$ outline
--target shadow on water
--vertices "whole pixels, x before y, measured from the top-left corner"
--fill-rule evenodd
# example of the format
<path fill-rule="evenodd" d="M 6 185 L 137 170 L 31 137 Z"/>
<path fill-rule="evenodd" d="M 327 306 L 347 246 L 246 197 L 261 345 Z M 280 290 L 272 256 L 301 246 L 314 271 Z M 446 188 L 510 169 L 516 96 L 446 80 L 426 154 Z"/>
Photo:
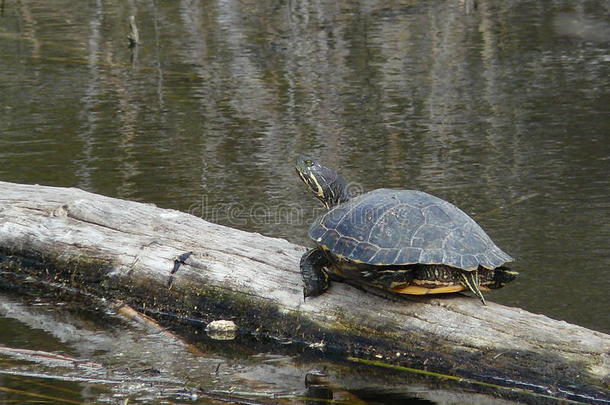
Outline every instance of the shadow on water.
<path fill-rule="evenodd" d="M 0 1 L 0 180 L 77 187 L 101 194 L 148 202 L 192 213 L 211 221 L 307 244 L 306 228 L 320 211 L 293 172 L 294 157 L 302 153 L 314 154 L 364 191 L 380 187 L 422 189 L 454 203 L 479 221 L 501 248 L 516 258 L 521 277 L 490 299 L 605 332 L 610 331 L 609 295 L 610 239 L 610 43 L 607 1 L 597 0 L 572 4 L 557 0 L 530 4 L 482 0 L 311 2 L 258 1 L 161 2 Z M 76 377 L 81 370 L 64 371 L 2 355 L 2 370 L 21 370 L 28 375 L 3 374 L 1 387 L 27 390 L 44 381 L 71 392 L 64 397 L 72 401 L 151 398 L 150 386 L 171 387 L 171 382 L 141 383 L 116 374 L 121 367 L 144 374 L 144 370 L 163 369 L 163 374 L 210 392 L 236 386 L 254 392 L 274 394 L 273 402 L 294 402 L 303 393 L 306 371 L 324 360 L 299 362 L 294 354 L 266 357 L 257 349 L 237 361 L 217 347 L 210 358 L 171 355 L 185 350 L 160 342 L 110 315 L 65 319 L 71 313 L 46 304 L 21 304 L 18 299 L 4 297 L 0 322 L 0 345 L 68 354 L 98 362 L 120 381 L 98 383 L 35 377 L 46 372 Z M 426 400 L 435 403 L 498 403 L 499 399 L 435 381 L 413 382 L 400 373 L 392 385 L 384 370 L 369 389 L 361 390 L 375 373 L 367 366 L 364 377 L 354 377 L 355 365 L 332 363 L 326 367 L 338 382 L 334 398 L 350 402 L 385 403 Z M 128 49 L 129 19 L 135 15 L 141 43 L 133 50 Z M 28 399 L 5 389 L 0 398 Z M 322 396 L 329 387 L 312 385 Z"/>

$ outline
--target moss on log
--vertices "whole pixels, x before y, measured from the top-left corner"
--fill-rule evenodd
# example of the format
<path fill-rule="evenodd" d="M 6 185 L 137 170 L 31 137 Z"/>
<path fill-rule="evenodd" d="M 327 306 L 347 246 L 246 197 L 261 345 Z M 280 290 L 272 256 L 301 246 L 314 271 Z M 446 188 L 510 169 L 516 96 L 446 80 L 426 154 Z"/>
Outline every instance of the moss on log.
<path fill-rule="evenodd" d="M 172 313 L 179 317 L 209 321 L 220 318 L 232 319 L 243 330 L 296 342 L 345 355 L 419 367 L 465 377 L 535 390 L 581 401 L 594 401 L 608 396 L 610 365 L 610 336 L 540 315 L 491 303 L 483 307 L 478 300 L 462 296 L 434 297 L 410 300 L 381 298 L 341 283 L 334 283 L 329 293 L 303 301 L 298 259 L 306 248 L 281 240 L 217 225 L 178 211 L 159 208 L 153 205 L 110 198 L 71 188 L 61 188 L 0 182 L 0 281 L 18 283 L 13 275 L 24 274 L 79 289 L 98 298 L 119 299 L 150 314 Z M 168 281 L 176 259 L 187 251 L 193 254 L 183 256 L 169 288 Z"/>

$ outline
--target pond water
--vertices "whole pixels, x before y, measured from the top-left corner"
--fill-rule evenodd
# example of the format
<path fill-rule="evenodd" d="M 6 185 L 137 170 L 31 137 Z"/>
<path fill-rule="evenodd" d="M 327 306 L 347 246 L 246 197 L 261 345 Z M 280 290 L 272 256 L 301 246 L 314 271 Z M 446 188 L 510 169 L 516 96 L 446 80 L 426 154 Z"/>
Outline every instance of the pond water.
<path fill-rule="evenodd" d="M 211 221 L 308 245 L 306 229 L 320 208 L 293 171 L 294 159 L 303 152 L 319 158 L 363 190 L 385 187 L 424 190 L 454 203 L 475 218 L 503 250 L 511 254 L 522 277 L 505 288 L 488 295 L 488 299 L 610 333 L 610 41 L 609 2 L 601 0 L 583 1 L 496 2 L 488 0 L 402 1 L 171 1 L 0 1 L 0 181 L 75 187 L 110 196 L 147 202 L 192 213 Z M 128 18 L 134 14 L 142 41 L 133 51 L 127 47 Z M 36 349 L 36 338 L 22 337 Z"/>

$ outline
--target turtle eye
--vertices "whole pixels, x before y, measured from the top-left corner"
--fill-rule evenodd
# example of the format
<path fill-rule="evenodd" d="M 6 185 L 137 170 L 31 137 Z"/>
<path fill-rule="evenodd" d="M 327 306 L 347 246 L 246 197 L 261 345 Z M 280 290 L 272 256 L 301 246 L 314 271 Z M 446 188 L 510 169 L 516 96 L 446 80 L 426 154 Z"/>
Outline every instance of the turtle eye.
<path fill-rule="evenodd" d="M 304 160 L 305 165 L 309 166 L 307 167 L 313 166 L 313 161 L 309 159 L 305 159 L 307 160 Z"/>

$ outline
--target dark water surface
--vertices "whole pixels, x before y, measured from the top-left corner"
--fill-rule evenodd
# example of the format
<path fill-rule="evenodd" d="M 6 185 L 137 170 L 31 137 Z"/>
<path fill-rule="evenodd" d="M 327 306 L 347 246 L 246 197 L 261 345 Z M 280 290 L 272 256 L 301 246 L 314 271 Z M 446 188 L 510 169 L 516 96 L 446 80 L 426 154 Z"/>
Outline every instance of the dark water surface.
<path fill-rule="evenodd" d="M 205 1 L 0 1 L 0 180 L 77 187 L 100 194 L 152 203 L 189 212 L 215 222 L 307 244 L 306 228 L 320 209 L 293 172 L 295 156 L 306 152 L 337 168 L 349 180 L 364 190 L 386 187 L 424 190 L 454 203 L 477 219 L 502 249 L 514 256 L 523 275 L 508 287 L 490 294 L 488 299 L 610 333 L 610 5 L 604 0 L 516 2 L 476 1 Z M 134 53 L 127 48 L 128 16 L 135 15 L 142 42 Z"/>

